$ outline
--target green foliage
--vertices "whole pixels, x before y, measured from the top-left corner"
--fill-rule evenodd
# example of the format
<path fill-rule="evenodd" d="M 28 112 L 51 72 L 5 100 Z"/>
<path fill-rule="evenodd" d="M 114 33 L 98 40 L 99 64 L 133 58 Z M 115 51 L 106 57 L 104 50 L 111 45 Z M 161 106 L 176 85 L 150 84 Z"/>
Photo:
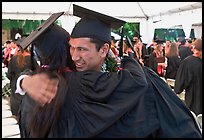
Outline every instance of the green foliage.
<path fill-rule="evenodd" d="M 177 41 L 177 39 L 179 35 L 183 35 L 184 36 L 185 34 L 183 30 L 184 29 L 169 29 L 161 28 L 159 29 L 155 29 L 154 35 L 154 39 L 157 38 L 159 38 L 163 40 L 171 40 L 173 43 L 173 41 Z M 193 38 L 195 37 L 194 33 L 194 29 L 191 29 L 191 32 L 190 37 Z"/>
<path fill-rule="evenodd" d="M 125 23 L 123 27 L 124 27 L 124 37 L 127 36 L 129 36 L 132 41 L 133 37 L 135 31 L 139 32 L 140 30 L 139 29 L 140 23 L 127 23 L 129 22 Z M 120 31 L 121 29 L 114 30 L 113 28 L 112 32 L 113 32 L 120 35 Z"/>
<path fill-rule="evenodd" d="M 106 57 L 105 62 L 105 71 L 112 72 L 117 72 L 118 70 L 118 66 L 117 62 L 114 58 L 108 57 Z"/>
<path fill-rule="evenodd" d="M 45 20 L 14 20 L 6 19 L 2 19 L 2 29 L 6 30 L 17 29 L 22 29 L 23 31 L 23 35 L 28 35 L 34 30 L 41 25 L 44 21 Z M 55 21 L 55 23 L 59 25 L 60 27 L 61 25 L 61 23 L 59 21 Z"/>

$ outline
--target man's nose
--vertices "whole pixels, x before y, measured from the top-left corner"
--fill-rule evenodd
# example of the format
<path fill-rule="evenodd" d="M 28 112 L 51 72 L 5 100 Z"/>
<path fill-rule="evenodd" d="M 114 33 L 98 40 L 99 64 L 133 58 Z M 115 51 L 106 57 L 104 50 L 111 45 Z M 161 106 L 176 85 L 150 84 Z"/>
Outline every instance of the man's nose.
<path fill-rule="evenodd" d="M 72 60 L 75 61 L 79 60 L 80 56 L 78 51 L 75 49 L 74 51 L 73 49 L 72 56 Z"/>

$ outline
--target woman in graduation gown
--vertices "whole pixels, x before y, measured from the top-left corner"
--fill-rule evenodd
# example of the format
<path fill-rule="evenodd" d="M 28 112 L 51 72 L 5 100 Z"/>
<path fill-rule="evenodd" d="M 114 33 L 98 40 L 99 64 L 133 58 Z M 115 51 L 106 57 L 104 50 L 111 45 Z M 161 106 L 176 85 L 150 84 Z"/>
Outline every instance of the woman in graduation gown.
<path fill-rule="evenodd" d="M 174 43 L 172 43 L 168 46 L 166 46 L 165 54 L 167 59 L 167 64 L 165 76 L 165 79 L 170 78 L 170 79 L 174 79 L 176 78 L 176 74 L 179 67 L 181 63 L 181 60 L 178 54 L 178 48 L 177 44 L 173 42 Z"/>

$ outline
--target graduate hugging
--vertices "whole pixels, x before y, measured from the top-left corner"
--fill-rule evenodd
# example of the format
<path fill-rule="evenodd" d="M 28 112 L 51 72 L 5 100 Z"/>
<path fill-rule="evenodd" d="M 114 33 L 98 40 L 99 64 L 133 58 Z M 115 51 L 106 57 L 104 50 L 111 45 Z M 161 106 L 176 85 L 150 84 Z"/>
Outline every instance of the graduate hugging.
<path fill-rule="evenodd" d="M 73 15 L 81 18 L 74 28 L 71 35 L 53 22 L 64 13 L 53 14 L 37 31 L 30 35 L 20 44 L 24 48 L 33 43 L 41 55 L 41 69 L 35 72 L 29 71 L 22 73 L 18 80 L 16 93 L 25 94 L 19 113 L 21 137 L 26 138 L 202 138 L 201 133 L 190 111 L 165 82 L 160 79 L 153 71 L 146 67 L 140 65 L 137 61 L 126 55 L 121 59 L 120 70 L 117 72 L 102 72 L 101 68 L 110 49 L 111 41 L 111 28 L 117 29 L 124 25 L 124 21 L 86 9 L 77 5 L 73 5 Z"/>

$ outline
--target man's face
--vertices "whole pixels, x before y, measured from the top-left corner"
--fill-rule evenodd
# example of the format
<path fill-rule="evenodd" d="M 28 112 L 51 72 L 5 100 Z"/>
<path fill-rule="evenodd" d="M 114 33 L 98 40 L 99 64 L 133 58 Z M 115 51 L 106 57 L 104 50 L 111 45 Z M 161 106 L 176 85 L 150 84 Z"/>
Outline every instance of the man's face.
<path fill-rule="evenodd" d="M 170 41 L 166 41 L 166 46 L 169 46 L 171 44 Z"/>
<path fill-rule="evenodd" d="M 139 39 L 136 35 L 134 38 L 133 36 L 133 41 L 138 42 L 139 40 Z"/>
<path fill-rule="evenodd" d="M 77 71 L 94 70 L 100 71 L 101 69 L 101 67 L 106 56 L 106 54 L 104 54 L 104 51 L 103 46 L 98 52 L 94 43 L 90 42 L 90 38 L 71 38 L 70 41 L 70 45 L 71 45 L 70 49 L 70 53 L 74 62 L 76 66 Z"/>

